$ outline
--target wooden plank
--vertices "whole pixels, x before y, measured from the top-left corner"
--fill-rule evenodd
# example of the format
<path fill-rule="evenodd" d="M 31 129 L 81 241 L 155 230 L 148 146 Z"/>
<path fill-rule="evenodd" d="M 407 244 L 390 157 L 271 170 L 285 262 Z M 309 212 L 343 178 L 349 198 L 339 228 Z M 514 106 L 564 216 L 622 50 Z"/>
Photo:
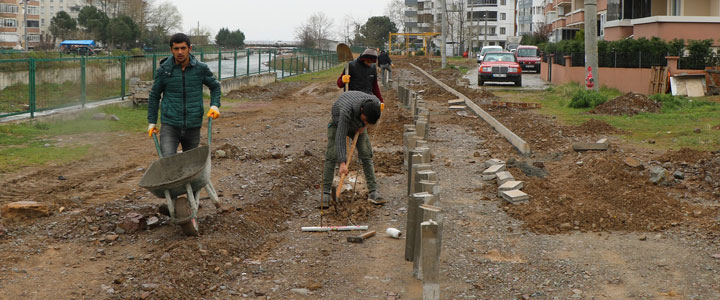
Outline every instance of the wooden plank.
<path fill-rule="evenodd" d="M 572 144 L 573 150 L 577 152 L 584 151 L 604 151 L 609 149 L 609 144 L 605 143 L 585 143 L 577 142 Z"/>
<path fill-rule="evenodd" d="M 449 92 L 464 100 L 466 105 L 481 118 L 502 135 L 523 154 L 530 154 L 531 150 L 529 144 L 506 127 L 489 114 L 482 109 L 466 96 L 458 92 L 432 76 L 419 67 L 413 64 L 409 64 L 418 70 L 426 76 Z"/>

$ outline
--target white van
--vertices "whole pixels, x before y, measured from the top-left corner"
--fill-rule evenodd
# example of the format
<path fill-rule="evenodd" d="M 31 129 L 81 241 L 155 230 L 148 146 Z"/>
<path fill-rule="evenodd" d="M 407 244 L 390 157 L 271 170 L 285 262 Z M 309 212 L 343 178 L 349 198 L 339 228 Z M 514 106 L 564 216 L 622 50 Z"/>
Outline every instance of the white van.
<path fill-rule="evenodd" d="M 477 56 L 477 62 L 480 63 L 481 63 L 486 53 L 491 52 L 501 52 L 503 51 L 502 47 L 498 46 L 486 46 L 482 48 L 480 52 Z"/>

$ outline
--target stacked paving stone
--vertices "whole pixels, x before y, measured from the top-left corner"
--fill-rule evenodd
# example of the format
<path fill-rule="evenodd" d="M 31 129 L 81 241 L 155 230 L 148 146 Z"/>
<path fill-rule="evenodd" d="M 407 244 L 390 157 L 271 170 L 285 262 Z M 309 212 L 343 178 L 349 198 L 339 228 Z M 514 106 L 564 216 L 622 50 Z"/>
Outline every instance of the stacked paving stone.
<path fill-rule="evenodd" d="M 423 280 L 423 299 L 440 299 L 439 274 L 439 260 L 441 245 L 442 222 L 443 216 L 439 201 L 440 194 L 437 173 L 433 171 L 431 162 L 432 154 L 427 142 L 430 116 L 429 111 L 421 97 L 413 91 L 401 85 L 398 88 L 398 95 L 403 106 L 408 109 L 412 117 L 413 123 L 405 125 L 403 136 L 404 163 L 407 171 L 407 194 L 408 198 L 407 235 L 405 249 L 405 260 L 413 262 L 413 275 L 418 279 Z"/>
<path fill-rule="evenodd" d="M 505 162 L 498 159 L 491 159 L 484 162 L 485 169 L 482 174 L 482 179 L 486 181 L 496 181 L 498 186 L 498 197 L 499 197 L 512 204 L 518 204 L 527 203 L 529 200 L 529 196 L 520 190 L 524 187 L 523 181 L 517 181 L 510 172 L 506 170 Z"/>

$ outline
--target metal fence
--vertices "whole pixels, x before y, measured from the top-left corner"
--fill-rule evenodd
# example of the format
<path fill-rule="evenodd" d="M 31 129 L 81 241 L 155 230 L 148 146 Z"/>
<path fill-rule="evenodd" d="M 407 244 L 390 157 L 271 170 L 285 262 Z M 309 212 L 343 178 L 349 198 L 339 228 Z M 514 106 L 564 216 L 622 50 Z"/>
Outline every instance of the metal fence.
<path fill-rule="evenodd" d="M 155 53 L 146 55 L 132 56 L 86 56 L 55 58 L 29 58 L 0 60 L 0 118 L 15 115 L 27 113 L 33 118 L 36 112 L 70 106 L 79 105 L 84 107 L 87 103 L 129 96 L 129 78 L 136 77 L 142 80 L 152 80 L 161 60 L 172 55 L 168 53 Z M 219 80 L 275 72 L 278 79 L 328 69 L 338 64 L 337 55 L 334 51 L 327 51 L 311 49 L 301 49 L 282 54 L 275 49 L 262 50 L 219 51 L 212 53 L 203 51 L 193 52 L 196 58 L 207 64 Z"/>
<path fill-rule="evenodd" d="M 600 53 L 598 56 L 598 63 L 599 67 L 616 68 L 650 68 L 653 66 L 667 66 L 667 61 L 664 55 L 651 54 L 642 52 L 634 53 L 627 53 L 609 52 L 607 53 Z M 572 53 L 556 53 L 552 63 L 565 66 L 566 65 L 565 56 L 570 56 L 570 66 L 577 67 L 585 67 L 585 53 L 577 52 Z"/>

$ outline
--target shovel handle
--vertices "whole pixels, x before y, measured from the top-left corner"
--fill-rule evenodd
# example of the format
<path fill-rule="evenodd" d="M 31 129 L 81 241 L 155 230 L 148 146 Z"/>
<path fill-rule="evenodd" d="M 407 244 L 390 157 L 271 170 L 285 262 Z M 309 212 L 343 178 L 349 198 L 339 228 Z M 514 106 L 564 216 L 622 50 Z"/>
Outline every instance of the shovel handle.
<path fill-rule="evenodd" d="M 156 149 L 160 158 L 162 158 L 162 154 L 161 150 L 157 136 L 157 133 L 153 132 L 152 135 Z"/>
<path fill-rule="evenodd" d="M 345 68 L 344 73 L 345 75 L 349 75 L 349 62 L 345 64 Z M 344 92 L 347 92 L 349 89 L 349 83 L 345 83 L 344 90 Z"/>
<path fill-rule="evenodd" d="M 352 159 L 353 153 L 354 155 L 354 151 L 359 135 L 360 131 L 357 131 L 354 136 L 351 148 L 348 156 L 346 159 L 346 163 L 348 167 Z M 342 188 L 346 175 L 347 174 L 341 174 L 339 182 L 338 187 L 336 190 L 336 199 L 340 199 L 341 191 L 342 193 Z"/>
<path fill-rule="evenodd" d="M 212 122 L 213 118 L 208 118 L 208 147 L 212 146 L 211 145 L 212 135 Z"/>

